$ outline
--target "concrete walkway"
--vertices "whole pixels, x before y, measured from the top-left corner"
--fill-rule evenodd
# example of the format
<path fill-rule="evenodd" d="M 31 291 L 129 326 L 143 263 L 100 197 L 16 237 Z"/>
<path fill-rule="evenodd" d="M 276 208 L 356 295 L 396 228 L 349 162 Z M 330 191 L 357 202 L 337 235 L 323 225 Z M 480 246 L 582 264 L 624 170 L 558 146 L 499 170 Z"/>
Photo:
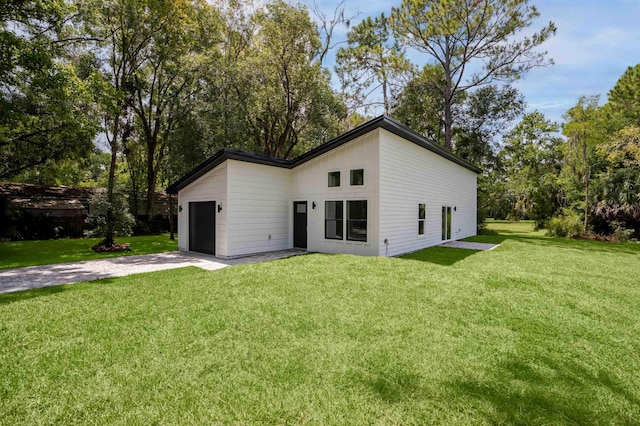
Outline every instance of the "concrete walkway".
<path fill-rule="evenodd" d="M 284 250 L 230 259 L 222 259 L 207 255 L 178 251 L 154 254 L 127 256 L 95 260 L 0 270 L 0 293 L 6 293 L 65 284 L 69 284 L 105 278 L 118 277 L 134 274 L 193 266 L 208 270 L 214 270 L 233 265 L 261 262 L 294 256 L 305 253 L 301 250 Z"/>
<path fill-rule="evenodd" d="M 474 242 L 456 241 L 452 241 L 447 243 L 442 244 L 441 247 L 456 248 L 468 249 L 475 250 L 480 250 L 484 251 L 487 250 L 491 250 L 499 246 L 499 244 L 482 243 Z"/>

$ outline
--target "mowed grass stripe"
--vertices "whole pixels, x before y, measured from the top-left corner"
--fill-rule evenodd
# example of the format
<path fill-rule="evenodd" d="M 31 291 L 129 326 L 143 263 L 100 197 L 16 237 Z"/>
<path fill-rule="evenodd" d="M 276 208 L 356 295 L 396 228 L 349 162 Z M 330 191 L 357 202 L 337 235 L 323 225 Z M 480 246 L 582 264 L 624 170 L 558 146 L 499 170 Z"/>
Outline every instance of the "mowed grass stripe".
<path fill-rule="evenodd" d="M 169 233 L 160 235 L 125 237 L 116 237 L 116 243 L 129 243 L 131 247 L 130 251 L 121 252 L 95 253 L 90 248 L 99 242 L 100 238 L 88 238 L 49 240 L 21 241 L 0 241 L 0 269 L 5 269 L 40 265 L 101 259 L 122 256 L 157 253 L 177 250 L 177 235 L 173 241 L 169 239 Z"/>
<path fill-rule="evenodd" d="M 212 272 L 189 268 L 0 296 L 0 423 L 196 424 L 211 423 L 270 424 L 512 424 L 627 424 L 640 422 L 640 350 L 638 245 L 556 240 L 525 232 L 485 238 L 501 239 L 501 246 L 493 251 L 463 253 L 454 249 L 433 248 L 398 259 L 314 254 L 259 264 L 238 266 Z"/>

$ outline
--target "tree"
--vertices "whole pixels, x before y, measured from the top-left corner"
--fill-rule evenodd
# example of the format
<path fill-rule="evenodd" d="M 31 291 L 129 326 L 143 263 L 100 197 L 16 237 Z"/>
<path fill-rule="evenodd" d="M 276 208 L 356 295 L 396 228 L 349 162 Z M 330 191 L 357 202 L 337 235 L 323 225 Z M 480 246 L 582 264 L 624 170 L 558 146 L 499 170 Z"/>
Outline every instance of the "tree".
<path fill-rule="evenodd" d="M 560 129 L 559 125 L 546 119 L 543 114 L 536 111 L 524 115 L 519 124 L 504 137 L 504 147 L 500 154 L 501 159 L 504 165 L 507 178 L 505 188 L 508 192 L 502 196 L 512 199 L 513 205 L 513 214 L 520 218 L 525 217 L 535 220 L 537 228 L 542 228 L 547 220 L 553 216 L 562 206 L 563 200 L 563 194 L 559 180 L 559 176 L 563 166 L 563 139 L 556 135 Z"/>
<path fill-rule="evenodd" d="M 61 0 L 54 1 L 2 2 L 0 8 L 0 88 L 2 95 L 0 101 L 0 179 L 8 179 L 45 162 L 67 158 L 77 159 L 89 153 L 93 147 L 92 140 L 97 131 L 96 117 L 92 114 L 86 82 L 77 75 L 69 56 L 69 44 L 75 40 L 67 36 L 68 30 L 66 23 L 73 11 L 73 7 Z"/>
<path fill-rule="evenodd" d="M 444 109 L 441 94 L 441 89 L 444 85 L 444 76 L 441 67 L 429 64 L 424 66 L 421 72 L 416 76 L 404 87 L 395 100 L 395 106 L 391 114 L 396 119 L 435 142 L 444 145 L 443 133 Z"/>
<path fill-rule="evenodd" d="M 485 168 L 493 168 L 499 148 L 500 138 L 510 127 L 511 123 L 524 111 L 525 104 L 524 97 L 514 88 L 510 86 L 503 86 L 489 85 L 477 89 L 467 95 L 461 102 L 458 111 L 460 122 L 452 129 L 456 138 L 455 153 L 468 161 Z"/>
<path fill-rule="evenodd" d="M 394 92 L 402 86 L 402 80 L 409 77 L 413 67 L 397 44 L 391 43 L 387 17 L 383 14 L 373 19 L 368 17 L 351 29 L 347 35 L 348 47 L 338 49 L 336 57 L 336 70 L 342 84 L 342 90 L 350 91 L 349 96 L 355 103 L 353 110 L 364 108 L 366 112 L 370 107 L 382 106 L 386 114 L 390 114 Z M 377 90 L 381 90 L 383 98 L 382 103 L 378 101 L 366 102 Z"/>
<path fill-rule="evenodd" d="M 106 181 L 106 174 L 110 156 L 95 147 L 88 155 L 80 158 L 73 158 L 69 157 L 58 160 L 50 159 L 44 163 L 28 169 L 13 177 L 10 181 L 16 182 L 42 185 L 65 186 L 92 187 L 102 187 Z"/>
<path fill-rule="evenodd" d="M 631 124 L 636 126 L 640 126 L 640 63 L 634 67 L 629 67 L 617 82 L 613 89 L 609 92 L 608 101 L 608 105 L 611 110 L 621 115 L 625 120 L 624 125 Z"/>
<path fill-rule="evenodd" d="M 590 186 L 592 177 L 599 159 L 596 150 L 598 144 L 602 143 L 606 136 L 606 126 L 603 122 L 603 115 L 598 104 L 599 100 L 598 96 L 581 97 L 576 106 L 572 107 L 565 115 L 565 124 L 563 128 L 563 133 L 567 138 L 565 157 L 572 178 L 577 179 L 577 185 L 582 189 L 583 199 L 581 203 L 583 215 L 583 233 L 588 232 L 590 209 L 591 211 Z"/>
<path fill-rule="evenodd" d="M 345 16 L 345 6 L 346 0 L 341 0 L 336 6 L 333 11 L 333 15 L 330 17 L 325 13 L 322 10 L 319 4 L 314 0 L 313 4 L 311 8 L 314 15 L 318 23 L 318 27 L 322 45 L 321 52 L 317 60 L 323 65 L 329 52 L 334 49 L 339 45 L 346 42 L 342 40 L 338 41 L 334 41 L 334 32 L 339 25 L 344 25 L 349 28 L 352 20 L 356 18 L 357 14 L 350 16 Z"/>
<path fill-rule="evenodd" d="M 216 11 L 209 5 L 203 2 L 185 0 L 179 1 L 154 2 L 141 11 L 140 21 L 148 42 L 140 52 L 142 61 L 133 73 L 132 104 L 141 141 L 145 149 L 146 167 L 146 195 L 145 210 L 147 221 L 151 222 L 157 181 L 165 160 L 172 133 L 180 122 L 188 116 L 195 96 L 201 89 L 198 81 L 202 75 L 204 55 L 210 53 L 212 44 L 216 41 L 219 23 Z"/>
<path fill-rule="evenodd" d="M 321 47 L 317 29 L 304 7 L 291 5 L 279 0 L 270 3 L 253 17 L 258 27 L 241 65 L 243 80 L 239 86 L 245 89 L 242 101 L 243 112 L 247 118 L 249 130 L 256 150 L 266 155 L 284 158 L 289 158 L 338 134 L 338 117 L 345 115 L 344 107 L 334 95 L 329 82 L 329 74 L 321 65 L 319 58 Z"/>
<path fill-rule="evenodd" d="M 104 205 L 106 209 L 105 213 L 104 240 L 100 243 L 107 247 L 113 246 L 116 222 L 115 206 L 119 203 L 115 192 L 117 160 L 123 143 L 127 142 L 134 130 L 133 97 L 134 74 L 144 61 L 143 51 L 149 42 L 149 35 L 145 33 L 142 18 L 147 3 L 141 0 L 89 0 L 81 3 L 80 15 L 83 25 L 83 32 L 95 43 L 88 46 L 88 51 L 98 52 L 99 56 L 95 56 L 96 68 L 91 75 L 95 92 L 101 95 L 96 97 L 96 102 L 100 109 L 102 118 L 102 132 L 110 150 L 110 159 L 106 198 Z"/>
<path fill-rule="evenodd" d="M 403 0 L 399 8 L 394 8 L 391 17 L 391 24 L 398 39 L 408 46 L 433 57 L 437 65 L 443 69 L 444 85 L 440 91 L 444 107 L 443 119 L 445 147 L 452 150 L 454 117 L 453 107 L 457 93 L 498 81 L 512 81 L 533 67 L 542 66 L 552 63 L 546 57 L 546 52 L 539 52 L 535 49 L 556 32 L 556 28 L 552 22 L 533 35 L 516 40 L 516 34 L 530 26 L 540 14 L 534 6 L 529 6 L 527 0 Z"/>

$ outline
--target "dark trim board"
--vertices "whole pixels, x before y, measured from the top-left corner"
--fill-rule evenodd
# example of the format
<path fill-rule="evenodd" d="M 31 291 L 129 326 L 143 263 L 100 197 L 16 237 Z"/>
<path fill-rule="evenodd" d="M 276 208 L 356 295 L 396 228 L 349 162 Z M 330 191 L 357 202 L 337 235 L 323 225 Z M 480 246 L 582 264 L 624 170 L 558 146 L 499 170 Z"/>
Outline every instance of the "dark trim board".
<path fill-rule="evenodd" d="M 225 148 L 219 151 L 167 188 L 166 192 L 170 194 L 176 194 L 182 189 L 222 163 L 227 160 L 235 160 L 291 169 L 296 167 L 378 128 L 382 128 L 396 135 L 455 163 L 475 173 L 481 173 L 480 169 L 437 144 L 433 142 L 401 123 L 385 115 L 382 115 L 366 123 L 291 160 L 287 160 Z"/>

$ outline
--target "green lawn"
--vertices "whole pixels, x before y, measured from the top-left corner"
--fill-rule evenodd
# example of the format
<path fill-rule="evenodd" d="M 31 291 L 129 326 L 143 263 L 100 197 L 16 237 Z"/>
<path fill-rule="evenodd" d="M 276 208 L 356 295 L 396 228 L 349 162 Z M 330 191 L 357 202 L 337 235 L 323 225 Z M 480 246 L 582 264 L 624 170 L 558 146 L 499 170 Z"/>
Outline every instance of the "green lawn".
<path fill-rule="evenodd" d="M 177 235 L 175 241 L 169 240 L 169 234 L 134 237 L 116 237 L 116 243 L 131 243 L 131 251 L 112 253 L 96 253 L 91 250 L 92 246 L 99 242 L 100 238 L 82 239 L 70 239 L 4 242 L 0 242 L 0 269 L 78 261 L 89 260 L 127 255 L 147 254 L 177 250 Z"/>
<path fill-rule="evenodd" d="M 552 239 L 520 230 L 475 239 L 502 243 L 500 247 L 486 253 L 434 247 L 402 258 L 368 258 L 343 255 L 313 254 L 259 264 L 238 266 L 211 272 L 188 268 L 0 296 L 0 424 L 288 424 L 640 424 L 640 245 Z"/>

